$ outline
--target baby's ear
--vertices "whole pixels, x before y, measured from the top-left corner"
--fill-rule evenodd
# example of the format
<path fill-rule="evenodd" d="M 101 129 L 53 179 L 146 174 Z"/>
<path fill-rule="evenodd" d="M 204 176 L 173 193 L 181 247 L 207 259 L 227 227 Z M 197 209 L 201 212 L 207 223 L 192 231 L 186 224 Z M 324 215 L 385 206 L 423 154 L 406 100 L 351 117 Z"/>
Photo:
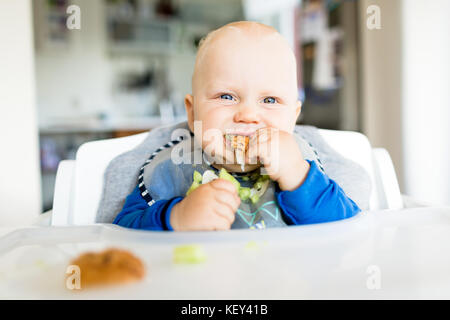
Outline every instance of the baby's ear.
<path fill-rule="evenodd" d="M 194 107 L 193 96 L 190 94 L 186 94 L 184 101 L 187 115 L 188 125 L 191 131 L 193 132 L 194 114 Z"/>

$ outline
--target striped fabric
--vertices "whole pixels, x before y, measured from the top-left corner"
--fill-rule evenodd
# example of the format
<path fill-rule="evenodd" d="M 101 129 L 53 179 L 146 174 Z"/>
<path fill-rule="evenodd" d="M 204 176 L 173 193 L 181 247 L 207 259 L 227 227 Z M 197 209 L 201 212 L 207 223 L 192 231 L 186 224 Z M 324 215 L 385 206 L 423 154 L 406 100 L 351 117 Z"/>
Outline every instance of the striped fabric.
<path fill-rule="evenodd" d="M 150 157 L 146 160 L 144 164 L 140 169 L 140 170 L 138 178 L 138 184 L 141 195 L 145 200 L 149 206 L 152 206 L 155 202 L 155 201 L 151 196 L 148 191 L 144 183 L 143 177 L 144 175 L 144 170 L 146 166 L 150 164 L 153 159 L 158 153 L 179 143 L 185 138 L 181 136 L 176 139 L 171 141 L 160 147 L 152 153 Z M 191 136 L 193 135 L 191 132 Z"/>

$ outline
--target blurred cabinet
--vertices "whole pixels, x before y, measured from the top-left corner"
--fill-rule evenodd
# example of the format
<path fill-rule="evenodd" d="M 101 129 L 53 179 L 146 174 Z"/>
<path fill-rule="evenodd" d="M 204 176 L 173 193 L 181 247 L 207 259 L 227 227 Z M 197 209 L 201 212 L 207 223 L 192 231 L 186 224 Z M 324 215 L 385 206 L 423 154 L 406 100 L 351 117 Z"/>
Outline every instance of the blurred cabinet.
<path fill-rule="evenodd" d="M 108 51 L 112 54 L 168 55 L 178 54 L 195 55 L 197 45 L 200 39 L 210 31 L 229 22 L 243 19 L 242 4 L 240 0 L 193 0 L 189 1 L 153 0 L 127 1 L 113 0 L 105 0 L 107 25 Z"/>
<path fill-rule="evenodd" d="M 303 100 L 302 114 L 299 122 L 323 128 L 360 131 L 360 115 L 358 41 L 357 9 L 358 3 L 354 1 L 336 1 L 304 0 L 297 14 L 296 38 L 296 48 L 299 64 L 299 71 L 302 89 L 301 93 Z"/>
<path fill-rule="evenodd" d="M 163 123 L 157 118 L 150 118 L 146 119 L 136 119 L 113 124 L 99 123 L 96 125 L 71 125 L 67 124 L 63 125 L 49 125 L 45 127 L 41 127 L 39 136 L 42 185 L 43 209 L 44 212 L 52 208 L 54 188 L 57 169 L 60 161 L 65 160 L 75 159 L 78 148 L 84 143 L 91 141 L 123 137 L 150 131 L 154 128 L 167 123 Z M 185 120 L 182 118 L 177 118 L 173 123 L 179 122 Z"/>

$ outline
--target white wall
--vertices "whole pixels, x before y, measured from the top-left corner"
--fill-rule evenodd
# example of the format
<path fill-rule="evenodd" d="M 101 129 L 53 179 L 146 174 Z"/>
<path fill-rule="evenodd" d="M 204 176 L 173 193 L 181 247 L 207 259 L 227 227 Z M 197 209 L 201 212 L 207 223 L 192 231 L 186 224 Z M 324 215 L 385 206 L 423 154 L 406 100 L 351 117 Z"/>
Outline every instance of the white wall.
<path fill-rule="evenodd" d="M 142 72 L 157 65 L 161 66 L 165 59 L 167 64 L 171 87 L 181 95 L 180 103 L 185 94 L 191 91 L 191 76 L 195 59 L 193 54 L 176 55 L 157 57 L 134 54 L 120 55 L 112 55 L 107 43 L 106 8 L 104 1 L 96 0 L 75 0 L 71 2 L 80 6 L 81 12 L 81 30 L 69 30 L 67 45 L 57 45 L 50 43 L 46 34 L 46 0 L 37 0 L 35 4 L 35 24 L 37 37 L 36 68 L 38 115 L 41 124 L 59 122 L 64 122 L 70 119 L 83 121 L 88 117 L 94 117 L 101 113 L 107 113 L 113 116 L 130 115 L 136 116 L 147 111 L 147 104 L 141 101 L 139 96 L 131 94 L 127 95 L 119 94 L 117 87 L 118 75 L 126 71 Z"/>
<path fill-rule="evenodd" d="M 404 150 L 405 193 L 422 200 L 432 203 L 450 205 L 450 18 L 450 0 L 403 0 L 403 94 Z"/>
<path fill-rule="evenodd" d="M 0 108 L 1 112 L 0 121 L 0 146 L 1 150 L 0 163 L 0 226 L 23 225 L 29 224 L 40 213 L 41 203 L 38 146 L 38 142 L 35 105 L 34 58 L 32 27 L 31 0 L 0 0 Z"/>
<path fill-rule="evenodd" d="M 360 0 L 359 5 L 359 25 L 361 49 L 360 60 L 361 64 L 362 122 L 362 130 L 368 137 L 374 147 L 382 147 L 388 150 L 393 161 L 402 192 L 404 190 L 403 175 L 404 162 L 402 148 L 402 35 L 401 0 Z M 374 4 L 379 5 L 381 12 L 381 29 L 370 30 L 366 27 L 367 13 L 367 7 Z"/>
<path fill-rule="evenodd" d="M 244 14 L 245 20 L 257 21 L 271 26 L 277 29 L 286 39 L 292 48 L 294 47 L 294 17 L 295 19 L 294 10 L 297 7 L 301 4 L 301 0 L 273 0 L 265 1 L 262 6 L 260 0 L 242 0 Z"/>
<path fill-rule="evenodd" d="M 70 117 L 94 115 L 109 108 L 111 104 L 110 79 L 110 70 L 105 50 L 106 33 L 104 15 L 103 1 L 77 0 L 71 2 L 81 7 L 81 30 L 68 30 L 68 45 L 58 45 L 49 41 L 46 32 L 46 24 L 42 22 L 46 20 L 46 1 L 39 0 L 34 3 L 35 9 L 35 24 L 37 32 L 36 65 L 36 74 L 38 107 L 40 120 L 44 120 L 49 117 Z"/>
<path fill-rule="evenodd" d="M 363 116 L 363 129 L 374 146 L 387 148 L 393 160 L 403 193 L 425 202 L 438 205 L 450 205 L 450 20 L 448 16 L 450 12 L 450 1 L 446 0 L 362 0 L 359 4 L 362 76 Z M 366 26 L 366 8 L 372 4 L 378 5 L 381 10 L 381 30 L 368 30 Z"/>

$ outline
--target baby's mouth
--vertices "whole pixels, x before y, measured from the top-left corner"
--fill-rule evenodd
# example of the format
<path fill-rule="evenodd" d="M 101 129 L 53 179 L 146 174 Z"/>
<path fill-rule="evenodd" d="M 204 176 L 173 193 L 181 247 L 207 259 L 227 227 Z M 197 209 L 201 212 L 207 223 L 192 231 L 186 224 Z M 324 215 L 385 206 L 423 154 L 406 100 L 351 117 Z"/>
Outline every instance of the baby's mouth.
<path fill-rule="evenodd" d="M 225 130 L 225 135 L 234 136 L 251 136 L 256 133 L 256 129 L 254 128 L 249 128 L 247 129 L 229 129 Z"/>

